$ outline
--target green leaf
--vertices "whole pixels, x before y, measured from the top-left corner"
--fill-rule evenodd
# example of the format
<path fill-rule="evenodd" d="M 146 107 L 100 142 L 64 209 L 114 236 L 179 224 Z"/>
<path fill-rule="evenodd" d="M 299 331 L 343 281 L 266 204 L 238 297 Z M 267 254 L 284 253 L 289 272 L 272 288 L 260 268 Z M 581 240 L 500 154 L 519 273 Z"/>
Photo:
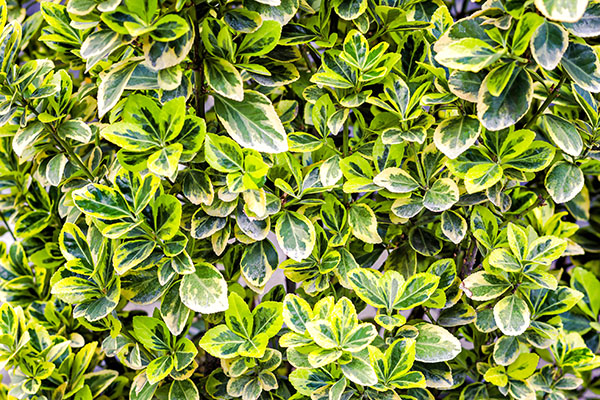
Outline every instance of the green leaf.
<path fill-rule="evenodd" d="M 510 252 L 506 249 L 502 248 L 498 248 L 493 250 L 488 259 L 489 264 L 494 267 L 509 272 L 519 272 L 522 268 L 520 261 Z"/>
<path fill-rule="evenodd" d="M 541 17 L 537 14 L 532 12 L 529 12 L 523 15 L 517 24 L 513 38 L 512 47 L 514 54 L 519 55 L 523 54 L 527 49 L 529 45 L 530 39 L 540 24 L 545 23 L 545 19 Z"/>
<path fill-rule="evenodd" d="M 219 136 L 209 133 L 206 135 L 205 146 L 205 156 L 207 161 L 211 167 L 221 172 L 232 172 L 243 171 L 243 155 L 241 149 L 238 144 L 231 139 L 224 136 Z"/>
<path fill-rule="evenodd" d="M 263 335 L 270 338 L 276 335 L 281 329 L 283 323 L 282 308 L 282 304 L 278 302 L 268 301 L 263 301 L 252 312 L 254 324 L 253 335 L 254 339 L 258 336 Z"/>
<path fill-rule="evenodd" d="M 377 220 L 374 212 L 367 204 L 356 204 L 350 207 L 348 221 L 349 225 L 354 236 L 355 236 L 364 242 L 376 244 L 381 242 L 382 240 L 377 231 Z"/>
<path fill-rule="evenodd" d="M 583 188 L 584 184 L 584 175 L 580 168 L 573 164 L 561 161 L 553 165 L 548 172 L 545 179 L 545 186 L 552 199 L 557 203 L 564 203 L 569 201 L 576 197 Z"/>
<path fill-rule="evenodd" d="M 161 300 L 160 313 L 162 318 L 169 330 L 174 335 L 179 335 L 184 329 L 191 311 L 181 301 L 179 293 L 180 282 L 176 282 L 173 286 L 171 286 L 164 295 Z"/>
<path fill-rule="evenodd" d="M 134 334 L 137 340 L 147 349 L 153 351 L 170 351 L 174 344 L 170 333 L 165 324 L 160 320 L 155 318 L 143 316 L 135 316 L 133 319 Z"/>
<path fill-rule="evenodd" d="M 169 391 L 169 400 L 199 400 L 200 398 L 199 392 L 196 386 L 190 379 L 186 379 L 181 381 L 175 380 L 171 383 Z"/>
<path fill-rule="evenodd" d="M 581 267 L 577 267 L 573 270 L 570 283 L 571 287 L 583 294 L 583 298 L 579 301 L 578 305 L 581 310 L 592 318 L 596 318 L 600 311 L 600 281 L 595 277 L 593 273 Z"/>
<path fill-rule="evenodd" d="M 35 122 L 27 125 L 26 129 L 20 129 L 15 135 L 12 142 L 12 148 L 15 153 L 20 157 L 24 154 L 28 147 L 34 144 L 44 131 L 44 124 L 40 122 Z"/>
<path fill-rule="evenodd" d="M 365 69 L 369 51 L 369 45 L 365 37 L 359 32 L 355 30 L 351 30 L 346 36 L 344 40 L 344 51 L 341 56 L 346 61 L 355 67 L 362 70 Z"/>
<path fill-rule="evenodd" d="M 423 205 L 429 210 L 435 212 L 440 212 L 450 209 L 459 199 L 459 189 L 455 182 L 449 178 L 443 178 L 435 181 L 431 187 L 427 190 L 423 199 Z"/>
<path fill-rule="evenodd" d="M 242 275 L 247 282 L 254 288 L 260 288 L 264 287 L 279 264 L 277 252 L 273 244 L 267 239 L 253 243 L 245 248 L 240 263 Z"/>
<path fill-rule="evenodd" d="M 108 220 L 113 220 L 130 217 L 132 216 L 124 199 L 120 193 L 109 187 L 98 184 L 88 184 L 88 185 L 73 192 L 73 201 L 79 210 L 91 216 Z"/>
<path fill-rule="evenodd" d="M 196 271 L 191 274 L 184 275 L 180 288 L 180 293 L 181 301 L 191 310 L 205 314 L 209 314 L 224 311 L 228 308 L 227 293 L 227 284 L 220 272 L 212 265 L 204 262 L 196 263 Z"/>
<path fill-rule="evenodd" d="M 488 130 L 495 131 L 503 129 L 513 125 L 523 117 L 527 112 L 531 103 L 533 92 L 533 87 L 531 78 L 527 72 L 520 68 L 515 68 L 504 89 L 498 96 L 493 96 L 486 88 L 490 79 L 489 74 L 484 80 L 478 96 L 477 107 L 477 115 L 480 120 L 482 125 Z"/>
<path fill-rule="evenodd" d="M 475 193 L 484 190 L 493 186 L 498 182 L 499 182 L 503 175 L 502 167 L 497 164 L 487 163 L 481 163 L 483 164 L 476 165 L 469 169 L 465 177 L 464 184 L 465 182 L 465 187 L 468 193 Z"/>
<path fill-rule="evenodd" d="M 516 361 L 512 363 L 508 367 L 506 373 L 512 378 L 517 379 L 524 380 L 530 377 L 535 371 L 537 367 L 539 359 L 538 355 L 534 353 L 523 353 L 519 355 Z"/>
<path fill-rule="evenodd" d="M 353 357 L 351 361 L 347 363 L 340 366 L 343 374 L 347 378 L 351 381 L 359 385 L 368 386 L 374 385 L 377 381 L 377 377 L 375 371 L 371 365 L 371 364 L 361 358 Z"/>
<path fill-rule="evenodd" d="M 561 64 L 574 82 L 582 88 L 591 92 L 596 93 L 600 92 L 600 62 L 593 48 L 587 45 L 578 43 L 570 42 L 568 47 L 561 60 Z"/>
<path fill-rule="evenodd" d="M 437 288 L 440 279 L 438 276 L 428 273 L 420 273 L 412 276 L 405 281 L 402 287 L 401 293 L 394 303 L 394 308 L 401 310 L 410 309 L 422 304 L 429 299 Z"/>
<path fill-rule="evenodd" d="M 535 31 L 531 39 L 531 49 L 532 55 L 536 62 L 545 69 L 550 70 L 554 70 L 561 61 L 563 55 L 567 49 L 568 45 L 568 33 L 559 25 L 545 20 Z"/>
<path fill-rule="evenodd" d="M 496 323 L 500 330 L 506 335 L 513 336 L 517 336 L 521 334 L 529 327 L 530 321 L 530 312 L 529 308 L 523 299 L 513 294 L 502 299 L 495 305 L 493 310 Z"/>
<path fill-rule="evenodd" d="M 214 191 L 211 180 L 206 172 L 189 169 L 183 175 L 182 192 L 192 204 L 203 204 L 208 205 L 212 204 L 214 197 Z M 208 152 L 205 148 L 205 157 L 207 157 Z M 207 139 L 208 141 L 208 134 Z"/>
<path fill-rule="evenodd" d="M 600 35 L 600 29 L 598 24 L 600 21 L 600 6 L 596 3 L 589 4 L 583 16 L 575 22 L 571 23 L 564 23 L 563 25 L 571 32 L 575 35 L 581 37 L 594 37 Z"/>
<path fill-rule="evenodd" d="M 447 210 L 442 213 L 441 220 L 441 228 L 444 235 L 454 243 L 457 244 L 461 242 L 466 235 L 467 231 L 467 223 L 463 217 L 456 212 L 451 210 Z"/>
<path fill-rule="evenodd" d="M 336 0 L 332 3 L 336 12 L 342 19 L 347 20 L 353 20 L 357 18 L 363 14 L 368 6 L 368 2 L 365 0 Z"/>
<path fill-rule="evenodd" d="M 173 368 L 173 361 L 172 356 L 166 355 L 157 358 L 150 362 L 146 368 L 146 373 L 148 380 L 151 384 L 157 383 L 166 378 Z"/>
<path fill-rule="evenodd" d="M 296 14 L 299 8 L 299 4 L 298 0 L 281 0 L 279 5 L 275 6 L 264 4 L 253 0 L 249 0 L 243 5 L 247 8 L 252 11 L 258 12 L 264 20 L 271 20 L 276 21 L 283 25 L 287 24 Z"/>
<path fill-rule="evenodd" d="M 184 35 L 188 31 L 189 27 L 185 20 L 180 16 L 173 14 L 168 14 L 160 18 L 153 24 L 153 28 L 149 35 L 155 40 L 165 42 L 173 41 Z"/>
<path fill-rule="evenodd" d="M 448 82 L 449 88 L 453 94 L 464 100 L 472 102 L 477 102 L 478 93 L 485 76 L 483 72 L 477 73 L 455 70 L 450 75 Z"/>
<path fill-rule="evenodd" d="M 154 203 L 153 207 L 154 223 L 156 234 L 159 239 L 165 241 L 172 239 L 179 231 L 180 222 L 182 213 L 182 206 L 178 199 L 172 195 L 165 194 L 158 197 Z"/>
<path fill-rule="evenodd" d="M 239 72 L 231 63 L 224 59 L 220 58 L 204 58 L 204 71 L 207 84 L 216 92 L 220 95 L 236 101 L 242 101 L 244 97 L 243 82 Z"/>
<path fill-rule="evenodd" d="M 586 9 L 589 0 L 535 0 L 535 4 L 538 9 L 546 18 L 563 22 L 576 22 L 582 17 Z"/>
<path fill-rule="evenodd" d="M 25 214 L 20 217 L 15 223 L 14 229 L 14 233 L 18 238 L 24 239 L 32 237 L 39 233 L 47 227 L 50 220 L 51 216 L 48 212 L 44 211 L 33 211 Z"/>
<path fill-rule="evenodd" d="M 258 56 L 266 54 L 275 48 L 281 36 L 281 26 L 279 22 L 272 20 L 265 20 L 262 24 L 255 32 L 245 35 L 237 51 L 238 56 Z M 271 4 L 275 6 L 279 4 Z"/>
<path fill-rule="evenodd" d="M 419 126 L 415 126 L 407 130 L 395 128 L 390 128 L 385 130 L 382 135 L 382 142 L 385 144 L 400 144 L 406 141 L 412 142 L 423 143 L 427 137 L 427 133 L 424 128 Z"/>
<path fill-rule="evenodd" d="M 136 152 L 141 152 L 157 148 L 159 144 L 158 138 L 147 131 L 140 125 L 127 122 L 119 122 L 108 126 L 101 131 L 102 137 L 126 150 Z"/>
<path fill-rule="evenodd" d="M 229 306 L 225 313 L 225 320 L 227 325 L 231 331 L 244 338 L 251 339 L 253 335 L 253 322 L 251 313 L 247 304 L 239 295 L 233 292 L 228 296 Z"/>
<path fill-rule="evenodd" d="M 156 245 L 155 242 L 145 239 L 141 239 L 139 240 L 132 240 L 121 243 L 115 250 L 113 258 L 113 265 L 116 271 L 119 275 L 123 275 L 128 271 L 146 260 L 152 253 Z"/>
<path fill-rule="evenodd" d="M 92 131 L 88 125 L 84 122 L 80 120 L 71 120 L 63 122 L 58 129 L 58 134 L 62 137 L 71 139 L 83 143 L 87 143 L 91 140 L 92 136 Z"/>
<path fill-rule="evenodd" d="M 489 66 L 503 56 L 504 52 L 499 50 L 495 49 L 486 42 L 482 40 L 474 38 L 464 38 L 456 41 L 453 41 L 436 54 L 435 60 L 441 64 L 449 68 L 456 69 L 464 71 L 477 72 Z"/>
<path fill-rule="evenodd" d="M 61 231 L 59 238 L 59 245 L 61 253 L 67 261 L 80 260 L 86 271 L 89 275 L 93 272 L 95 263 L 86 238 L 78 227 L 71 223 L 65 223 Z"/>
<path fill-rule="evenodd" d="M 567 243 L 566 240 L 551 236 L 544 236 L 536 239 L 529 245 L 529 249 L 525 258 L 529 261 L 540 263 L 548 264 L 557 259 L 561 256 L 567 247 Z"/>
<path fill-rule="evenodd" d="M 227 222 L 226 218 L 215 217 L 207 215 L 202 209 L 198 209 L 192 216 L 191 225 L 191 234 L 193 238 L 199 239 L 203 239 L 211 236 L 225 227 Z"/>
<path fill-rule="evenodd" d="M 104 76 L 98 88 L 98 113 L 99 117 L 103 116 L 115 106 L 119 100 L 127 84 L 135 69 L 142 60 L 141 58 L 129 58 L 113 66 L 109 73 Z"/>
<path fill-rule="evenodd" d="M 506 87 L 507 83 L 508 84 L 513 72 L 516 67 L 516 63 L 513 62 L 501 65 L 492 70 L 486 77 L 487 87 L 488 92 L 493 96 L 499 96 Z"/>
<path fill-rule="evenodd" d="M 179 143 L 174 143 L 151 154 L 147 162 L 148 169 L 157 175 L 162 176 L 171 177 L 176 173 L 181 155 L 184 147 Z"/>
<path fill-rule="evenodd" d="M 244 91 L 244 102 L 239 102 L 219 96 L 215 96 L 215 110 L 219 119 L 231 137 L 238 142 L 241 146 L 268 153 L 280 153 L 288 150 L 287 135 L 269 99 L 261 93 L 253 91 Z"/>
<path fill-rule="evenodd" d="M 520 260 L 526 259 L 526 256 L 529 245 L 527 233 L 524 229 L 519 226 L 509 222 L 507 229 L 507 237 L 510 249 L 515 256 Z"/>
<path fill-rule="evenodd" d="M 508 379 L 505 368 L 502 366 L 497 366 L 489 369 L 485 372 L 484 377 L 485 380 L 497 386 L 503 387 L 508 384 Z"/>
<path fill-rule="evenodd" d="M 307 323 L 306 326 L 308 332 L 317 345 L 325 349 L 333 349 L 339 346 L 339 341 L 330 322 L 326 320 L 322 319 L 314 320 Z"/>
<path fill-rule="evenodd" d="M 505 366 L 509 365 L 516 360 L 518 356 L 520 351 L 519 346 L 519 340 L 514 336 L 501 336 L 496 342 L 494 346 L 493 356 L 494 360 L 497 364 Z"/>
<path fill-rule="evenodd" d="M 233 9 L 227 11 L 224 15 L 224 20 L 227 25 L 233 29 L 239 32 L 247 33 L 251 33 L 255 31 L 259 28 L 262 23 L 262 19 L 259 13 L 254 12 L 243 8 Z"/>
<path fill-rule="evenodd" d="M 439 253 L 442 249 L 442 242 L 429 230 L 416 226 L 409 231 L 409 243 L 412 248 L 419 253 L 425 256 L 433 256 Z"/>
<path fill-rule="evenodd" d="M 338 155 L 334 155 L 323 162 L 319 169 L 319 177 L 321 182 L 324 187 L 332 186 L 336 184 L 342 177 L 342 171 L 340 167 L 340 158 Z"/>
<path fill-rule="evenodd" d="M 511 286 L 510 283 L 494 275 L 482 271 L 478 271 L 470 275 L 464 279 L 461 285 L 467 297 L 477 301 L 487 301 L 498 297 L 508 290 Z"/>
<path fill-rule="evenodd" d="M 310 256 L 316 241 L 316 234 L 315 229 L 311 221 L 303 215 L 295 212 L 287 211 L 278 220 L 275 227 L 275 232 L 280 246 L 286 255 L 296 261 L 301 261 Z"/>
<path fill-rule="evenodd" d="M 570 123 L 560 117 L 549 114 L 545 114 L 541 116 L 541 121 L 545 129 L 545 131 L 553 142 L 564 152 L 575 157 L 579 156 L 583 148 L 583 142 L 576 128 Z"/>
<path fill-rule="evenodd" d="M 584 295 L 578 291 L 570 288 L 561 286 L 555 290 L 549 291 L 540 307 L 536 307 L 535 313 L 536 317 L 539 317 L 547 315 L 554 315 L 564 313 L 570 309 L 582 299 Z"/>
<path fill-rule="evenodd" d="M 472 117 L 464 116 L 466 117 L 457 117 L 445 120 L 440 123 L 434 133 L 434 142 L 437 148 L 449 158 L 454 159 L 464 152 L 475 143 L 481 132 L 481 125 L 478 120 Z"/>
<path fill-rule="evenodd" d="M 309 304 L 302 298 L 293 294 L 287 294 L 284 300 L 282 312 L 283 320 L 288 328 L 299 334 L 303 334 L 306 330 L 306 325 L 313 317 L 313 313 Z"/>
<path fill-rule="evenodd" d="M 201 348 L 213 356 L 223 359 L 228 359 L 236 357 L 239 354 L 241 347 L 245 344 L 247 340 L 237 335 L 233 332 L 225 325 L 219 325 L 206 332 L 200 341 L 199 344 Z"/>
<path fill-rule="evenodd" d="M 400 168 L 395 167 L 391 167 L 385 169 L 372 179 L 376 185 L 383 187 L 393 193 L 408 193 L 420 187 L 419 183 L 407 172 Z"/>
<path fill-rule="evenodd" d="M 452 360 L 461 352 L 461 345 L 458 339 L 445 329 L 441 327 L 427 323 L 422 322 L 415 325 L 418 330 L 418 335 L 416 339 L 416 348 L 415 359 L 422 362 L 429 363 L 433 363 Z"/>
<path fill-rule="evenodd" d="M 403 277 L 396 271 L 386 271 L 384 275 L 378 271 L 367 268 L 355 268 L 349 272 L 348 278 L 351 285 L 354 290 L 359 297 L 368 304 L 378 308 L 386 308 L 388 312 L 396 308 L 398 301 L 403 289 L 405 281 Z"/>
<path fill-rule="evenodd" d="M 322 369 L 295 369 L 290 375 L 290 381 L 297 390 L 300 393 L 306 396 L 310 396 L 317 389 L 324 388 L 335 383 L 335 381 L 331 375 Z"/>

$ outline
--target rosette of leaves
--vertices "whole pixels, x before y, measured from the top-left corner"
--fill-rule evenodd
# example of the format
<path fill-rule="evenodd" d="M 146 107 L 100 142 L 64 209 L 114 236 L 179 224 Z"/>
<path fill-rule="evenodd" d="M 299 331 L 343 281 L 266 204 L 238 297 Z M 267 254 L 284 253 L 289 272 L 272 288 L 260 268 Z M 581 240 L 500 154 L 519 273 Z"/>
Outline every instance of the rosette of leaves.
<path fill-rule="evenodd" d="M 159 382 L 169 375 L 180 380 L 193 371 L 194 365 L 191 371 L 186 371 L 190 365 L 194 360 L 197 350 L 196 346 L 187 338 L 183 337 L 178 339 L 172 336 L 165 323 L 158 319 L 150 317 L 140 316 L 136 316 L 133 320 L 133 331 L 135 339 L 142 345 L 146 352 L 146 356 L 150 359 L 143 372 L 147 378 L 149 384 L 155 388 Z M 136 344 L 138 351 L 139 352 L 140 347 Z"/>
<path fill-rule="evenodd" d="M 315 245 L 311 253 L 307 258 L 300 261 L 296 261 L 291 258 L 281 263 L 280 267 L 283 269 L 285 276 L 293 282 L 300 283 L 302 287 L 307 294 L 315 295 L 329 288 L 331 280 L 336 277 L 341 281 L 347 281 L 346 273 L 357 263 L 352 256 L 344 249 L 337 250 L 330 247 L 323 229 L 316 226 L 317 236 Z"/>
<path fill-rule="evenodd" d="M 205 124 L 203 120 L 194 116 L 185 116 L 185 102 L 182 97 L 178 97 L 164 104 L 161 109 L 151 98 L 135 95 L 128 98 L 123 108 L 121 122 L 112 124 L 101 131 L 102 136 L 122 149 L 118 154 L 119 159 L 131 170 L 138 171 L 146 168 L 154 174 L 173 178 L 177 171 L 177 167 L 180 162 L 190 161 L 201 148 L 205 133 Z"/>
<path fill-rule="evenodd" d="M 264 356 L 269 339 L 278 333 L 283 322 L 281 315 L 281 303 L 273 302 L 263 302 L 251 312 L 246 302 L 233 291 L 228 298 L 230 306 L 225 313 L 225 323 L 213 328 L 206 333 L 200 342 L 202 349 L 215 357 L 226 359 L 237 357 L 247 357 L 259 359 Z"/>
<path fill-rule="evenodd" d="M 378 324 L 388 330 L 402 325 L 407 321 L 402 314 L 392 314 L 396 311 L 411 309 L 428 301 L 434 295 L 441 278 L 431 273 L 423 273 L 414 275 L 405 281 L 404 277 L 396 271 L 387 271 L 383 273 L 369 269 L 358 268 L 349 271 L 349 280 L 353 289 L 362 300 L 381 311 L 376 315 L 375 320 Z"/>
<path fill-rule="evenodd" d="M 374 385 L 377 381 L 377 375 L 369 361 L 367 347 L 377 336 L 376 328 L 371 323 L 359 323 L 355 308 L 348 298 L 343 298 L 335 303 L 332 297 L 322 298 L 313 308 L 305 301 L 294 295 L 287 295 L 284 301 L 283 312 L 283 320 L 292 331 L 281 336 L 280 345 L 288 348 L 287 353 L 288 361 L 297 368 L 289 377 L 302 394 L 310 395 L 311 374 L 329 375 L 329 379 L 316 389 L 324 393 L 337 384 L 343 394 L 348 381 L 359 385 Z"/>
<path fill-rule="evenodd" d="M 118 304 L 121 293 L 121 280 L 114 272 L 113 265 L 107 261 L 108 244 L 97 229 L 91 228 L 86 237 L 75 224 L 65 224 L 61 233 L 59 240 L 61 252 L 66 262 L 52 277 L 52 293 L 64 302 L 74 305 L 73 315 L 77 317 L 83 317 L 92 322 L 107 316 Z M 93 247 L 89 246 L 88 242 L 93 243 Z"/>
<path fill-rule="evenodd" d="M 209 394 L 216 397 L 222 393 L 226 393 L 230 396 L 235 397 L 240 397 L 251 399 L 258 399 L 265 390 L 267 392 L 277 390 L 279 386 L 276 376 L 274 374 L 276 369 L 280 366 L 282 359 L 281 353 L 274 349 L 268 348 L 263 356 L 259 358 L 247 357 L 240 357 L 235 359 L 223 369 L 218 369 L 211 373 L 207 381 L 206 389 Z"/>

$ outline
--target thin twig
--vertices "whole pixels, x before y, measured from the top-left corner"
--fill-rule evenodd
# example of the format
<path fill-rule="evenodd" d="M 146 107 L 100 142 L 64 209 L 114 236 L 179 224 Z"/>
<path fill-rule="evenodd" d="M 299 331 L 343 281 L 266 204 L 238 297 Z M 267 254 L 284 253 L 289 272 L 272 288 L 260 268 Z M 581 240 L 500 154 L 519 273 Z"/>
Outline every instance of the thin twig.
<path fill-rule="evenodd" d="M 200 23 L 199 18 L 201 14 L 201 8 L 199 4 L 196 4 L 195 9 L 195 15 L 196 19 L 195 24 L 195 37 L 193 61 L 195 91 L 195 108 L 197 116 L 204 118 L 205 114 L 204 105 L 204 95 L 203 91 L 204 81 L 204 69 L 202 57 L 203 49 L 202 41 L 200 36 L 199 27 Z"/>
<path fill-rule="evenodd" d="M 544 102 L 536 111 L 532 117 L 525 126 L 525 129 L 529 129 L 533 126 L 537 119 L 550 105 L 559 94 L 561 85 L 562 86 L 567 79 L 567 75 L 564 71 L 557 85 L 553 88 L 548 96 Z"/>
<path fill-rule="evenodd" d="M 18 241 L 17 240 L 12 230 L 5 217 L 3 213 L 0 212 L 0 216 L 7 229 L 11 236 L 14 241 Z"/>
<path fill-rule="evenodd" d="M 55 127 L 51 124 L 40 121 L 50 132 L 52 137 L 59 147 L 71 157 L 70 161 L 74 161 L 80 168 L 86 176 L 90 181 L 94 181 L 94 177 L 90 170 L 68 144 L 63 141 L 59 136 L 57 131 Z M 20 100 L 23 106 L 30 110 L 39 118 L 40 113 L 33 107 L 21 96 Z"/>
<path fill-rule="evenodd" d="M 349 153 L 349 117 L 347 117 L 344 123 L 343 134 L 343 147 L 342 149 L 344 158 L 348 157 Z M 349 194 L 345 192 L 344 192 L 343 196 L 344 204 L 347 205 L 349 204 Z"/>

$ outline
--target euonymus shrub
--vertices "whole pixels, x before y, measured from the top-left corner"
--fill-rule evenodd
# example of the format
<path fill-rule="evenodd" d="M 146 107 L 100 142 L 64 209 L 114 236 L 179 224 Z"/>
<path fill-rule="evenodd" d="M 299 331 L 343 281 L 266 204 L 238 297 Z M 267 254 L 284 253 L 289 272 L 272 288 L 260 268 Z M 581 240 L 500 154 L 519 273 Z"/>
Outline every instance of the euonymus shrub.
<path fill-rule="evenodd" d="M 0 364 L 8 375 L 0 389 L 0 399 L 146 400 L 255 399 L 371 400 L 581 399 L 599 389 L 600 275 L 600 117 L 597 94 L 600 90 L 600 2 L 584 0 L 489 0 L 482 4 L 436 0 L 122 0 L 73 0 L 32 4 L 20 0 L 0 3 L 0 204 L 7 241 L 0 249 Z"/>

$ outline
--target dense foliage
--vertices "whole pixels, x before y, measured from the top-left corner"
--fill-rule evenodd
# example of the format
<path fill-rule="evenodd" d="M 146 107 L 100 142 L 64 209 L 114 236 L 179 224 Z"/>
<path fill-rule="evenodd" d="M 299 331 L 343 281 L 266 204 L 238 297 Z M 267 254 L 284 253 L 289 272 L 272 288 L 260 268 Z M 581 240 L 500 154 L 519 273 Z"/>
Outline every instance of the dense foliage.
<path fill-rule="evenodd" d="M 0 248 L 0 365 L 9 378 L 0 387 L 0 399 L 146 400 L 253 399 L 372 400 L 581 399 L 600 390 L 600 256 L 600 108 L 600 2 L 584 0 L 489 0 L 481 4 L 435 0 L 71 0 L 65 3 L 0 1 L 0 207 L 6 241 Z"/>

